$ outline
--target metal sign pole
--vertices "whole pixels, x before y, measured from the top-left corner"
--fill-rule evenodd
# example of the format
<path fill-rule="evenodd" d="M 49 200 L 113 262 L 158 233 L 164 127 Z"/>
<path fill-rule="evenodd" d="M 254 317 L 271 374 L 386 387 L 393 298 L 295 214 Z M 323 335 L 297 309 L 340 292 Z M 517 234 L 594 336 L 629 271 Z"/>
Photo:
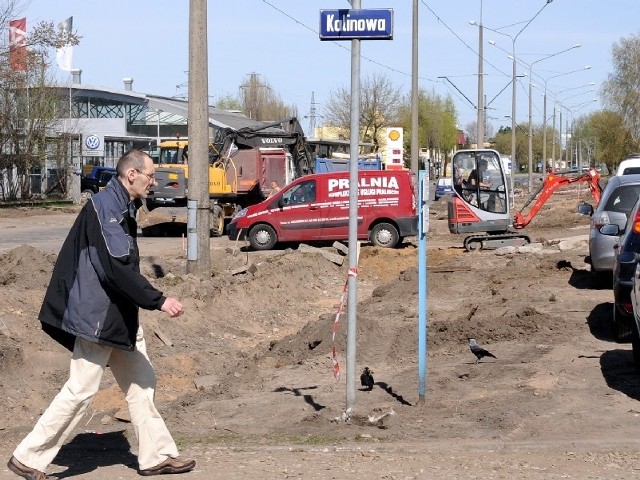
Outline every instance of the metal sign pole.
<path fill-rule="evenodd" d="M 356 322 L 358 247 L 358 183 L 360 116 L 360 39 L 392 40 L 393 36 L 393 9 L 361 9 L 361 0 L 348 0 L 353 9 L 347 10 L 320 10 L 320 40 L 351 40 L 351 95 L 350 118 L 350 155 L 349 178 L 349 216 L 348 251 L 349 269 L 347 283 L 348 292 L 347 321 L 346 398 L 345 420 L 350 420 L 355 404 L 356 380 Z"/>
<path fill-rule="evenodd" d="M 357 299 L 357 268 L 358 264 L 357 247 L 358 185 L 358 174 L 360 95 L 360 40 L 352 40 L 351 61 L 350 155 L 349 182 L 349 219 L 348 252 L 349 269 L 348 284 L 347 333 L 346 389 L 346 414 L 349 419 L 355 405 L 356 379 L 356 349 L 357 319 L 356 315 Z M 352 4 L 355 9 L 360 9 L 360 0 L 352 0 Z"/>
<path fill-rule="evenodd" d="M 418 214 L 418 270 L 419 274 L 418 281 L 418 355 L 419 377 L 418 404 L 425 403 L 426 389 L 427 343 L 427 252 L 426 235 L 429 229 L 429 176 L 428 171 L 421 170 L 419 173 L 418 204 L 419 209 Z"/>

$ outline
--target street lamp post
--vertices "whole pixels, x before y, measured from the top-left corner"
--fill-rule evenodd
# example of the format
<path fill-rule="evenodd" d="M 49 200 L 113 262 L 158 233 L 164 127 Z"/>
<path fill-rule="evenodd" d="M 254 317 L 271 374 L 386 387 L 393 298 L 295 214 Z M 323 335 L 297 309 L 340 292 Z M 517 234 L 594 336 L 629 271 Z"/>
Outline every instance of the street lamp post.
<path fill-rule="evenodd" d="M 557 106 L 557 99 L 562 93 L 595 85 L 595 82 L 591 82 L 577 87 L 573 87 L 562 90 L 554 94 L 554 98 L 553 129 L 552 152 L 552 159 L 555 164 L 555 148 L 556 144 L 555 135 L 555 126 Z M 562 114 L 560 110 L 559 128 L 560 150 L 560 156 L 562 156 L 562 134 L 561 136 L 562 128 Z M 593 92 L 593 89 L 589 90 Z"/>
<path fill-rule="evenodd" d="M 587 94 L 588 93 L 593 92 L 596 90 L 592 88 L 583 92 L 566 97 L 563 98 L 562 101 L 565 102 L 570 99 Z"/>
<path fill-rule="evenodd" d="M 484 148 L 484 130 L 485 116 L 484 99 L 483 76 L 483 65 L 484 61 L 483 56 L 483 37 L 482 14 L 482 0 L 481 1 L 481 8 L 479 30 L 479 55 L 478 78 L 478 112 L 477 119 L 478 125 L 477 129 L 478 133 L 478 148 Z"/>
<path fill-rule="evenodd" d="M 483 56 L 483 36 L 482 13 L 482 0 L 480 0 L 480 21 L 478 22 L 472 21 L 468 22 L 472 25 L 477 25 L 479 30 L 478 57 L 478 89 L 477 112 L 477 148 L 484 148 L 484 116 L 485 112 L 484 105 L 483 70 L 484 59 Z"/>
<path fill-rule="evenodd" d="M 570 47 L 546 56 L 528 64 L 529 68 L 529 86 L 528 90 L 529 98 L 528 127 L 528 149 L 529 183 L 529 194 L 533 191 L 533 137 L 532 112 L 532 92 L 533 84 L 532 80 L 533 68 L 535 64 L 574 49 L 579 48 L 582 44 L 576 44 Z M 544 162 L 543 164 L 543 170 L 544 168 Z"/>
<path fill-rule="evenodd" d="M 574 105 L 574 106 L 571 113 L 576 114 L 581 110 L 589 106 L 594 102 L 599 102 L 598 98 L 594 98 L 590 100 L 589 100 L 577 105 Z M 581 155 L 581 149 L 580 151 L 580 157 Z M 581 163 L 579 167 L 582 167 Z"/>
<path fill-rule="evenodd" d="M 546 130 L 547 120 L 547 84 L 549 80 L 563 76 L 582 71 L 591 69 L 591 66 L 586 66 L 581 69 L 577 69 L 555 75 L 551 76 L 544 80 L 543 107 L 543 173 L 546 166 L 547 157 L 546 154 L 546 142 L 547 134 Z M 552 172 L 556 171 L 555 170 L 552 158 Z"/>
<path fill-rule="evenodd" d="M 573 138 L 574 119 L 574 115 L 581 110 L 593 103 L 598 101 L 597 97 L 592 99 L 575 105 L 568 105 L 558 102 L 559 106 L 567 111 L 567 116 L 571 115 L 571 121 L 568 117 L 566 120 L 565 134 L 566 138 L 566 160 L 568 166 L 572 166 L 573 163 L 571 142 Z M 581 167 L 578 162 L 578 157 L 576 154 L 576 167 Z M 570 134 L 569 125 L 571 125 L 571 132 Z M 559 120 L 562 121 L 562 115 Z"/>
<path fill-rule="evenodd" d="M 517 75 L 517 70 L 515 50 L 516 41 L 520 35 L 539 14 L 543 11 L 545 7 L 554 0 L 546 0 L 542 7 L 538 10 L 532 18 L 528 20 L 522 28 L 513 36 L 488 27 L 487 29 L 497 34 L 505 36 L 511 40 L 512 44 L 511 58 L 512 60 L 512 96 L 511 129 L 511 172 L 512 190 L 514 183 L 514 172 L 517 167 L 516 154 L 516 113 Z M 489 43 L 501 49 L 494 41 L 490 40 Z"/>

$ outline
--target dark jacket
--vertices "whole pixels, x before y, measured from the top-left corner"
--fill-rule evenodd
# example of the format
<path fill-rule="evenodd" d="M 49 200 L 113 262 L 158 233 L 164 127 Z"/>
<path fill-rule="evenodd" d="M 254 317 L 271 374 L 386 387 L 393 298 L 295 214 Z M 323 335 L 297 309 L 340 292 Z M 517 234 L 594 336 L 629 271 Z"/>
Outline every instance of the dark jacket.
<path fill-rule="evenodd" d="M 76 336 L 100 344 L 133 351 L 138 327 L 138 308 L 160 309 L 165 300 L 161 292 L 152 286 L 140 272 L 137 240 L 136 205 L 130 201 L 129 194 L 119 179 L 115 176 L 102 191 L 92 197 L 81 210 L 64 243 L 58 256 L 39 316 L 43 329 L 53 338 L 72 351 Z"/>

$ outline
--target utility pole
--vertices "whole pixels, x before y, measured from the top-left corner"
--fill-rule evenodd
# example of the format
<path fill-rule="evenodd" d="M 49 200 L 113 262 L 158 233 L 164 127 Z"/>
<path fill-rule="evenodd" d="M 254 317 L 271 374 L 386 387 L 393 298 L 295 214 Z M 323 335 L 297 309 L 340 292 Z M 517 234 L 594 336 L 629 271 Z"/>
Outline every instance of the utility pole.
<path fill-rule="evenodd" d="M 484 138 L 485 134 L 484 129 L 484 99 L 483 76 L 483 66 L 484 62 L 483 53 L 483 35 L 482 12 L 482 0 L 480 1 L 480 20 L 478 25 L 479 31 L 479 51 L 478 74 L 478 80 L 477 121 L 477 148 L 480 149 L 484 148 Z"/>
<path fill-rule="evenodd" d="M 419 123 L 418 118 L 419 114 L 418 109 L 419 100 L 418 89 L 418 5 L 417 0 L 413 0 L 412 37 L 412 65 L 411 84 L 412 84 L 411 93 L 411 171 L 416 175 L 415 180 L 417 181 L 418 177 L 419 157 Z M 425 165 L 425 169 L 428 171 L 429 166 Z"/>
<path fill-rule="evenodd" d="M 258 73 L 254 72 L 250 73 L 248 82 L 240 86 L 243 92 L 244 108 L 249 114 L 250 119 L 263 120 L 263 111 L 265 103 L 265 95 L 262 89 L 268 90 L 269 86 L 260 82 Z"/>
<path fill-rule="evenodd" d="M 208 66 L 207 35 L 207 0 L 190 0 L 189 19 L 189 34 L 188 125 L 189 147 L 188 165 L 189 171 L 188 181 L 187 256 L 187 272 L 196 274 L 202 277 L 209 277 L 211 272 L 210 255 L 210 203 L 208 189 L 208 132 L 209 126 L 208 103 Z"/>
<path fill-rule="evenodd" d="M 315 132 L 316 124 L 316 104 L 314 94 L 312 91 L 309 119 L 310 117 L 309 124 L 309 132 L 308 136 L 311 138 L 316 138 Z"/>

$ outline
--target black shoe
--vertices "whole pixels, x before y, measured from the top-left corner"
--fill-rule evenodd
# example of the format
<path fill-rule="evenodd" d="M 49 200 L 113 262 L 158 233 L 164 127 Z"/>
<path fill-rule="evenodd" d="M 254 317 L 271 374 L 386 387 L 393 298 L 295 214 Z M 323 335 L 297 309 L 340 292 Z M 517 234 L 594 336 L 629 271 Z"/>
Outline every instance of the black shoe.
<path fill-rule="evenodd" d="M 45 480 L 48 478 L 45 473 L 35 469 L 25 466 L 12 456 L 8 462 L 7 466 L 11 471 L 20 476 L 28 480 Z"/>
<path fill-rule="evenodd" d="M 176 474 L 190 472 L 196 465 L 196 460 L 181 460 L 170 457 L 158 465 L 149 469 L 139 470 L 139 474 L 143 476 L 148 476 L 168 474 Z"/>

